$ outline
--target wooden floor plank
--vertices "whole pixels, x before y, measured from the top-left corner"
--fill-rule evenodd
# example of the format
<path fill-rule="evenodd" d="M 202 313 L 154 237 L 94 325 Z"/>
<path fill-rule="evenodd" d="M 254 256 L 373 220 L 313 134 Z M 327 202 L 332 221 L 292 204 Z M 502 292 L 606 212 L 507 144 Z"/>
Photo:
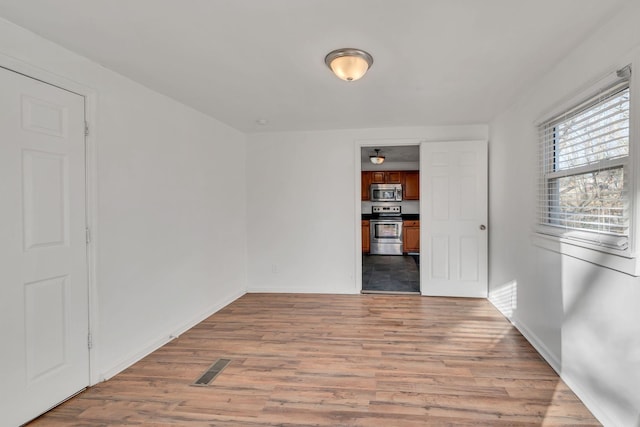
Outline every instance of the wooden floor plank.
<path fill-rule="evenodd" d="M 30 426 L 93 426 L 126 425 L 183 426 L 266 426 L 273 425 L 324 426 L 415 426 L 435 425 L 478 426 L 601 425 L 522 336 L 486 300 L 392 295 L 337 295 L 247 294 L 109 381 L 96 385 L 32 422 Z M 231 362 L 208 387 L 195 387 L 191 385 L 217 358 L 229 358 Z"/>

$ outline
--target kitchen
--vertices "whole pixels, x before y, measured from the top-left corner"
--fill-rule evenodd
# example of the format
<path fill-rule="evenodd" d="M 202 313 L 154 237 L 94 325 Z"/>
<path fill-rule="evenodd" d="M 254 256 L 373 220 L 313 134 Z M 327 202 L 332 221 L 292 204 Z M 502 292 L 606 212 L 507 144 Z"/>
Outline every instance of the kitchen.
<path fill-rule="evenodd" d="M 419 271 L 420 259 L 419 172 L 419 145 L 402 146 L 361 147 L 362 259 L 362 293 L 420 294 L 420 275 Z"/>

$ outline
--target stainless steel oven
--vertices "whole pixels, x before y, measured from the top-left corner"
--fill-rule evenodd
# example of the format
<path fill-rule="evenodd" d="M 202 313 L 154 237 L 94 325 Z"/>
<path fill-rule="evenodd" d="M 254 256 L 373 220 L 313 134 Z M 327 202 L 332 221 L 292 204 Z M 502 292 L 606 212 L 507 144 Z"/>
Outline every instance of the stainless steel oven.
<path fill-rule="evenodd" d="M 403 225 L 399 206 L 374 206 L 371 211 L 377 217 L 370 219 L 370 253 L 381 255 L 402 255 L 403 249 L 402 229 Z"/>

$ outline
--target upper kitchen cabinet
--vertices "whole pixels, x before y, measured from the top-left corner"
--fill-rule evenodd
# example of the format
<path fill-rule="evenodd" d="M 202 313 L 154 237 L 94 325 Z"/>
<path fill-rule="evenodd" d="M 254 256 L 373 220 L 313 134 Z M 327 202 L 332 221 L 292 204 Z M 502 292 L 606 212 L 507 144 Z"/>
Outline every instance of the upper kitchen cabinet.
<path fill-rule="evenodd" d="M 419 200 L 420 196 L 419 185 L 419 171 L 407 171 L 402 173 L 403 177 L 402 181 L 403 187 L 403 200 Z"/>
<path fill-rule="evenodd" d="M 371 173 L 373 172 L 363 171 L 361 173 L 361 199 L 362 201 L 366 201 L 370 199 L 369 190 L 370 185 L 372 180 Z"/>
<path fill-rule="evenodd" d="M 419 200 L 419 171 L 361 171 L 361 200 L 366 201 L 370 200 L 370 195 L 369 190 L 371 184 L 380 184 L 384 183 L 395 184 L 403 184 L 403 200 Z"/>
<path fill-rule="evenodd" d="M 393 183 L 402 184 L 402 172 L 398 171 L 375 171 L 371 173 L 371 183 Z"/>

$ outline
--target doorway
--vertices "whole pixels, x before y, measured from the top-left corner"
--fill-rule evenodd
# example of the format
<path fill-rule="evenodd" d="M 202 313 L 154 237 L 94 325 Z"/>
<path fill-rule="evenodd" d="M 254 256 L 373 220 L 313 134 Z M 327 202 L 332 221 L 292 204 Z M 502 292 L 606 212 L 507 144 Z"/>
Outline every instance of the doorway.
<path fill-rule="evenodd" d="M 419 199 L 420 145 L 398 145 L 364 146 L 360 147 L 361 171 L 362 258 L 361 271 L 362 286 L 361 293 L 381 293 L 420 294 L 420 203 Z"/>
<path fill-rule="evenodd" d="M 414 178 L 417 204 L 415 230 L 408 227 L 407 221 L 411 219 L 402 211 L 403 233 L 403 257 L 412 243 L 417 246 L 420 294 L 428 296 L 486 297 L 488 285 L 488 144 L 487 140 L 469 140 L 429 141 L 410 139 L 405 140 L 360 140 L 355 143 L 356 166 L 355 171 L 356 185 L 361 184 L 362 200 L 356 197 L 356 260 L 361 261 L 366 260 L 365 255 L 370 255 L 370 241 L 371 215 L 368 210 L 373 201 L 366 199 L 366 191 L 375 179 L 398 180 L 393 162 L 384 161 L 387 170 L 371 171 L 368 162 L 375 149 L 390 150 L 398 146 L 419 146 L 419 159 L 413 175 L 406 169 L 403 183 L 408 184 Z M 357 292 L 366 291 L 362 281 L 366 265 L 362 262 L 355 262 Z M 412 187 L 407 185 L 402 190 L 406 193 Z"/>

